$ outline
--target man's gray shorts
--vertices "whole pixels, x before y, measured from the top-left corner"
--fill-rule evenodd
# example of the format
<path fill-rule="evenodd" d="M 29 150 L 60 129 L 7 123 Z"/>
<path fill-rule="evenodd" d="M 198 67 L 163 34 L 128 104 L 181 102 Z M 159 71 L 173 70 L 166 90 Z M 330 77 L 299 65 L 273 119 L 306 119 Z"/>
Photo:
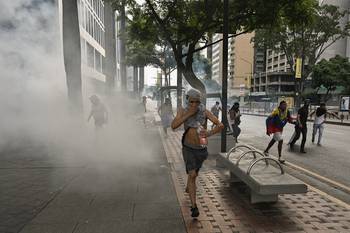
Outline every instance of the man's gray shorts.
<path fill-rule="evenodd" d="M 183 157 L 186 167 L 186 171 L 188 174 L 191 170 L 195 170 L 198 174 L 198 172 L 202 166 L 203 162 L 207 159 L 208 155 L 208 153 L 207 148 L 199 149 L 195 149 L 185 146 L 184 145 L 182 149 Z"/>

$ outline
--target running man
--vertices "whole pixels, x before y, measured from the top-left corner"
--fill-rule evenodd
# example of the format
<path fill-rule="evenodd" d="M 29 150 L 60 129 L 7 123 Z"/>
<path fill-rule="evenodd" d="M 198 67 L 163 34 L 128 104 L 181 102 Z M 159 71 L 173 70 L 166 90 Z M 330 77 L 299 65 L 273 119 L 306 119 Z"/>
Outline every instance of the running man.
<path fill-rule="evenodd" d="M 298 111 L 297 119 L 295 127 L 295 134 L 293 135 L 291 140 L 289 144 L 291 151 L 293 151 L 295 142 L 300 138 L 300 134 L 302 134 L 302 139 L 300 149 L 300 153 L 306 153 L 305 149 L 305 145 L 307 134 L 307 121 L 309 114 L 309 105 L 310 101 L 305 99 L 303 107 L 301 107 Z"/>
<path fill-rule="evenodd" d="M 337 115 L 331 112 L 327 111 L 325 103 L 321 103 L 319 107 L 315 110 L 310 113 L 310 117 L 311 116 L 314 114 L 315 114 L 315 118 L 313 126 L 312 143 L 314 143 L 317 132 L 318 130 L 318 138 L 317 145 L 320 146 L 321 146 L 321 141 L 324 129 L 324 126 L 325 118 L 327 114 L 332 115 L 339 119 L 340 119 Z"/>
<path fill-rule="evenodd" d="M 196 202 L 196 180 L 199 171 L 203 163 L 207 158 L 208 154 L 207 147 L 201 142 L 200 137 L 209 137 L 221 131 L 225 127 L 210 111 L 206 110 L 204 104 L 201 104 L 201 95 L 199 91 L 191 88 L 187 93 L 186 97 L 188 101 L 188 106 L 179 109 L 171 125 L 172 129 L 175 129 L 184 124 L 185 131 L 182 138 L 182 151 L 188 177 L 186 190 L 189 194 L 191 205 L 191 217 L 199 217 L 199 211 Z M 206 124 L 207 118 L 216 125 L 212 130 L 207 131 Z M 203 129 L 199 134 L 198 131 L 202 128 Z"/>
<path fill-rule="evenodd" d="M 108 121 L 108 113 L 107 109 L 103 103 L 101 101 L 97 95 L 93 95 L 89 98 L 90 100 L 92 105 L 91 106 L 91 110 L 87 122 L 88 120 L 88 123 L 92 116 L 94 118 L 95 124 L 96 129 L 102 128 L 104 124 L 106 124 Z"/>
<path fill-rule="evenodd" d="M 267 119 L 266 122 L 266 126 L 267 130 L 266 133 L 269 137 L 271 133 L 272 135 L 273 133 L 273 138 L 272 138 L 264 152 L 267 156 L 268 155 L 270 148 L 274 145 L 277 140 L 278 143 L 278 154 L 279 158 L 278 159 L 280 163 L 284 163 L 285 161 L 282 157 L 282 153 L 283 139 L 282 135 L 283 129 L 287 122 L 292 123 L 292 119 L 289 110 L 287 110 L 287 105 L 285 101 L 281 101 L 278 108 L 274 109 L 273 111 Z"/>

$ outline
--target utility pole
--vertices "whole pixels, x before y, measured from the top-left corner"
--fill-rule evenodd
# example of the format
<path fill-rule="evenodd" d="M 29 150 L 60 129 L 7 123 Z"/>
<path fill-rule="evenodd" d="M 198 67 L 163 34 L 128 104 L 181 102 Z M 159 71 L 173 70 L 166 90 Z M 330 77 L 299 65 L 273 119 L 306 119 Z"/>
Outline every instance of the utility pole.
<path fill-rule="evenodd" d="M 227 118 L 227 87 L 228 65 L 228 0 L 224 0 L 223 5 L 224 3 L 223 26 L 223 54 L 222 75 L 222 101 L 221 99 L 222 105 L 222 121 L 224 125 L 224 128 L 221 133 L 221 152 L 226 152 L 226 140 Z"/>
<path fill-rule="evenodd" d="M 183 103 L 182 96 L 182 74 L 181 70 L 178 65 L 177 68 L 177 110 L 179 110 L 182 106 L 182 101 Z M 181 54 L 182 50 L 182 46 L 183 45 L 179 44 L 177 46 L 177 53 Z"/>

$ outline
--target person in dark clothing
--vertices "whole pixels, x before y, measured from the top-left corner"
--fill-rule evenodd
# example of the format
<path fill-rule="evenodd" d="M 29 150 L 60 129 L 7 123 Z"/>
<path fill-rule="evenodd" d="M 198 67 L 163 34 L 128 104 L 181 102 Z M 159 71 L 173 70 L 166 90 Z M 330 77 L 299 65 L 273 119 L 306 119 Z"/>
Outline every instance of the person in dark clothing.
<path fill-rule="evenodd" d="M 238 136 L 240 135 L 241 131 L 239 125 L 241 122 L 240 118 L 241 116 L 239 108 L 239 104 L 240 103 L 236 102 L 229 111 L 228 119 L 230 128 L 231 128 L 233 137 L 234 137 L 237 144 L 238 140 Z"/>
<path fill-rule="evenodd" d="M 306 153 L 305 150 L 305 145 L 307 134 L 307 121 L 309 114 L 309 100 L 305 100 L 304 103 L 303 107 L 301 107 L 298 111 L 297 119 L 296 123 L 295 128 L 294 138 L 290 140 L 290 144 L 289 145 L 291 150 L 295 149 L 294 148 L 295 142 L 300 138 L 300 134 L 302 134 L 302 138 L 300 150 L 301 153 Z"/>

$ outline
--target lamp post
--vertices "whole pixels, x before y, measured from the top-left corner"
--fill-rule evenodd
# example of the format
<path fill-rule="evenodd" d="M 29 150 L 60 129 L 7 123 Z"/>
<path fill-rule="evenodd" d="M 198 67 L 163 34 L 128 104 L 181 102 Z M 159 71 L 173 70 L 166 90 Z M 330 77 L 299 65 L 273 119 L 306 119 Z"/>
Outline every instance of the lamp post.
<path fill-rule="evenodd" d="M 223 0 L 223 6 L 224 10 L 223 17 L 223 53 L 222 74 L 222 119 L 224 126 L 224 128 L 221 133 L 221 152 L 226 152 L 226 138 L 227 122 L 228 124 L 227 117 L 227 87 L 228 65 L 228 0 Z"/>

